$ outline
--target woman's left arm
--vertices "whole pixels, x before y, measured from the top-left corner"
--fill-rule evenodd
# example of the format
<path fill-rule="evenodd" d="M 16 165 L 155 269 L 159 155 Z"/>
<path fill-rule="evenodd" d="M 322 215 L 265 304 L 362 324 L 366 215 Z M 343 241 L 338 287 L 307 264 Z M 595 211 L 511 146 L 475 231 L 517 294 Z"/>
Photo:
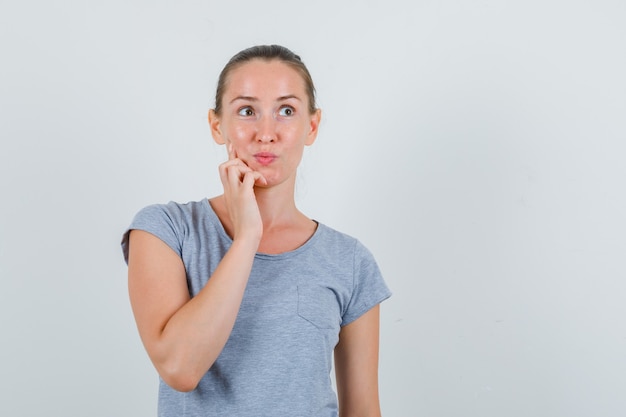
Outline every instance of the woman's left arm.
<path fill-rule="evenodd" d="M 379 323 L 379 304 L 371 309 L 353 322 L 343 327 L 340 332 L 339 341 L 335 349 L 335 365 L 340 417 L 381 417 L 378 389 Z"/>

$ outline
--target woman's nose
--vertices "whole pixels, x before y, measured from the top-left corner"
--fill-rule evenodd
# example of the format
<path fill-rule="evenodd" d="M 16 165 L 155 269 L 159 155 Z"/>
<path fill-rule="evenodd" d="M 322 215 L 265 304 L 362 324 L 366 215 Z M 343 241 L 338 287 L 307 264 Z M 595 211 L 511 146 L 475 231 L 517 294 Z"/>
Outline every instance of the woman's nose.
<path fill-rule="evenodd" d="M 256 140 L 260 142 L 273 142 L 277 139 L 276 132 L 275 120 L 270 116 L 266 116 L 259 119 L 256 135 Z"/>

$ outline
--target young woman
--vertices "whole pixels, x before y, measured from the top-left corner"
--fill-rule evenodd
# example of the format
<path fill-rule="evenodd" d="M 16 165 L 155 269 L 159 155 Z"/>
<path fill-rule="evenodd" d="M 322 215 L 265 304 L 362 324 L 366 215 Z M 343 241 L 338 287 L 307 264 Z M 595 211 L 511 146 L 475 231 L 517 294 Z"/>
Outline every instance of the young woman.
<path fill-rule="evenodd" d="M 297 209 L 294 199 L 295 175 L 305 147 L 315 142 L 322 112 L 315 105 L 314 86 L 308 71 L 298 56 L 282 46 L 254 46 L 235 55 L 224 68 L 218 82 L 215 106 L 209 113 L 209 123 L 214 140 L 228 149 L 228 160 L 218 167 L 224 193 L 217 197 L 184 204 L 172 203 L 146 207 L 137 214 L 121 242 L 129 268 L 130 299 L 141 339 L 161 379 L 159 395 L 159 416 L 258 416 L 380 417 L 378 388 L 379 303 L 391 295 L 371 254 L 357 240 L 310 219 Z M 330 377 L 333 352 L 338 394 L 333 391 Z"/>

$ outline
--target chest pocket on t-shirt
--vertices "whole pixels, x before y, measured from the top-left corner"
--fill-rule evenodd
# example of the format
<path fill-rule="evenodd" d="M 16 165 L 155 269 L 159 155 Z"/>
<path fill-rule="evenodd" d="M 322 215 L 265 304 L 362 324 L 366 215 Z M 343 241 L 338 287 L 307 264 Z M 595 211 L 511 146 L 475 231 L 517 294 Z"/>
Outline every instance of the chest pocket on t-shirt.
<path fill-rule="evenodd" d="M 321 329 L 330 329 L 339 327 L 341 320 L 339 303 L 335 294 L 331 289 L 322 286 L 309 284 L 302 284 L 297 286 L 298 294 L 298 315 L 312 324 Z"/>

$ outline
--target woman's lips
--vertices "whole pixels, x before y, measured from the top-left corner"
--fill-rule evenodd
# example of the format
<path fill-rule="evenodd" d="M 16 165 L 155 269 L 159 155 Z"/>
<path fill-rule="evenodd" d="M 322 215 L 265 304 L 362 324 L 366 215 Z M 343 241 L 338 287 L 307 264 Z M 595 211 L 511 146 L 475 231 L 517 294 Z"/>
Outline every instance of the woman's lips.
<path fill-rule="evenodd" d="M 268 152 L 260 152 L 253 155 L 253 156 L 258 163 L 264 166 L 266 166 L 272 163 L 277 157 L 275 154 Z"/>

